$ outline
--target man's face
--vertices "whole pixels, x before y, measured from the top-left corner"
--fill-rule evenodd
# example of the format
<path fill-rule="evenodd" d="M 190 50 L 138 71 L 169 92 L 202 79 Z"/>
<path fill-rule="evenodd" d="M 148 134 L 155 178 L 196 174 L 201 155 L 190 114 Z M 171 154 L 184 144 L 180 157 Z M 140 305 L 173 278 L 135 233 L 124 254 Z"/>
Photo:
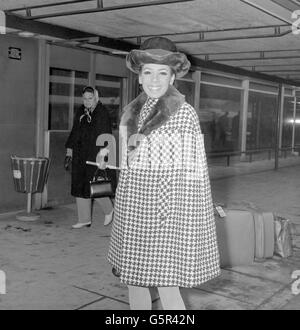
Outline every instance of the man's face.
<path fill-rule="evenodd" d="M 83 95 L 83 103 L 86 108 L 88 108 L 88 109 L 93 107 L 96 106 L 97 102 L 96 98 L 94 94 L 90 92 L 85 92 Z"/>

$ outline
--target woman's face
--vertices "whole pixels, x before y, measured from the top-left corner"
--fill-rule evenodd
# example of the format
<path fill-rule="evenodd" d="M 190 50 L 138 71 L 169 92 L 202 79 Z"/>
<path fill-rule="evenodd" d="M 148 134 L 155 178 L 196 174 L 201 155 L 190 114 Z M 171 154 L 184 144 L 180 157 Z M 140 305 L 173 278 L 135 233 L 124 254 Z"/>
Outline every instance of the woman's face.
<path fill-rule="evenodd" d="M 87 92 L 86 91 L 83 95 L 83 103 L 86 109 L 87 107 L 88 109 L 94 107 L 97 103 L 96 97 L 93 93 Z"/>
<path fill-rule="evenodd" d="M 143 89 L 148 96 L 152 98 L 159 98 L 165 94 L 169 87 L 169 85 L 172 85 L 175 79 L 175 75 L 172 73 L 171 69 L 168 65 L 154 64 L 144 64 L 141 71 L 139 75 L 139 83 L 143 85 Z"/>

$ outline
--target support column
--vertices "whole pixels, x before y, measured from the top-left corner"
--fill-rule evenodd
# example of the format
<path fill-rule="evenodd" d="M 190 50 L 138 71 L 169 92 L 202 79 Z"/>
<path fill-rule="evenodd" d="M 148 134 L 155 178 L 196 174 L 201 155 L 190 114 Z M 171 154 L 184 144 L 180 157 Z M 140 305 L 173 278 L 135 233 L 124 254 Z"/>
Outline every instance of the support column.
<path fill-rule="evenodd" d="M 282 86 L 281 98 L 280 103 L 280 112 L 279 117 L 280 115 L 280 121 L 279 136 L 279 140 L 278 145 L 279 143 L 279 149 L 283 148 L 282 147 L 282 140 L 283 124 L 282 126 L 283 121 L 284 109 L 284 104 L 285 88 L 286 87 Z"/>
<path fill-rule="evenodd" d="M 296 115 L 297 99 L 296 95 L 295 93 L 294 100 L 294 106 L 293 119 L 292 136 L 292 152 L 295 152 L 295 135 L 296 131 L 295 133 L 296 125 Z"/>
<path fill-rule="evenodd" d="M 201 72 L 199 71 L 195 71 L 192 75 L 192 77 L 195 83 L 194 102 L 194 107 L 197 113 L 199 114 L 200 108 L 200 90 L 201 76 Z"/>
<path fill-rule="evenodd" d="M 242 160 L 246 159 L 246 155 L 242 153 L 245 152 L 247 147 L 247 123 L 248 113 L 249 93 L 249 80 L 247 79 L 242 81 L 242 85 L 243 89 L 242 102 L 242 110 L 240 114 L 239 136 L 240 146 L 240 151 L 242 152 L 241 159 Z"/>
<path fill-rule="evenodd" d="M 278 170 L 279 164 L 279 155 L 280 135 L 281 117 L 282 107 L 283 87 L 281 83 L 279 86 L 278 98 L 277 105 L 276 117 L 275 136 L 275 170 Z"/>
<path fill-rule="evenodd" d="M 92 52 L 90 54 L 90 62 L 89 79 L 89 85 L 95 87 L 96 85 L 96 53 Z M 100 94 L 100 91 L 99 92 Z"/>
<path fill-rule="evenodd" d="M 141 91 L 139 89 L 139 84 L 137 75 L 130 71 L 128 75 L 128 98 L 129 102 L 133 100 Z"/>
<path fill-rule="evenodd" d="M 38 40 L 38 64 L 37 91 L 37 98 L 36 105 L 37 103 L 36 119 L 36 157 L 47 157 L 45 147 L 45 133 L 48 128 L 48 118 L 49 96 L 49 67 L 50 49 L 48 45 L 45 40 Z M 45 187 L 44 193 L 38 193 L 34 194 L 34 208 L 40 209 L 46 205 L 47 201 L 47 187 Z"/>

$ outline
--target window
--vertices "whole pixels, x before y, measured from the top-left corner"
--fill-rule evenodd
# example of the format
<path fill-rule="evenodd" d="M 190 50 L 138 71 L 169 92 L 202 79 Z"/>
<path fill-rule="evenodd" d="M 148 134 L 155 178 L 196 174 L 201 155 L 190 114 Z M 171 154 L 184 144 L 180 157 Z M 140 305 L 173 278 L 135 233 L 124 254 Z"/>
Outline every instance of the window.
<path fill-rule="evenodd" d="M 200 93 L 200 108 L 198 112 L 202 131 L 205 136 L 205 146 L 207 151 L 212 151 L 219 152 L 217 151 L 238 150 L 239 148 L 239 126 L 241 106 L 241 90 L 218 86 L 213 86 L 205 84 L 201 84 Z"/>
<path fill-rule="evenodd" d="M 274 147 L 275 143 L 276 116 L 277 104 L 277 95 L 265 94 L 258 92 L 249 92 L 248 120 L 247 121 L 247 149 L 255 149 L 270 148 Z"/>
<path fill-rule="evenodd" d="M 100 99 L 103 105 L 108 109 L 110 116 L 112 124 L 112 129 L 115 130 L 118 128 L 119 118 L 121 112 L 122 106 L 121 96 L 122 94 L 122 78 L 118 77 L 110 76 L 100 74 L 96 74 L 96 87 L 99 91 Z"/>
<path fill-rule="evenodd" d="M 293 128 L 294 118 L 294 97 L 285 97 L 284 100 L 283 114 L 282 127 L 282 147 L 291 147 L 292 145 Z"/>
<path fill-rule="evenodd" d="M 49 102 L 49 113 L 48 130 L 69 130 L 72 128 L 74 113 L 82 103 L 81 98 L 82 89 L 88 84 L 88 73 L 84 72 L 54 68 L 50 68 Z"/>
<path fill-rule="evenodd" d="M 296 100 L 296 116 L 294 124 L 295 126 L 295 144 L 296 146 L 300 146 L 300 97 L 297 97 Z"/>
<path fill-rule="evenodd" d="M 193 106 L 194 105 L 195 87 L 195 83 L 194 81 L 182 80 L 176 80 L 175 82 L 175 86 L 178 90 L 179 92 L 185 96 L 186 102 L 187 102 Z"/>
<path fill-rule="evenodd" d="M 229 86 L 238 88 L 242 88 L 242 81 L 243 80 L 230 77 L 228 77 L 221 75 L 213 74 L 205 72 L 204 71 L 201 75 L 201 81 L 203 82 L 220 85 Z"/>

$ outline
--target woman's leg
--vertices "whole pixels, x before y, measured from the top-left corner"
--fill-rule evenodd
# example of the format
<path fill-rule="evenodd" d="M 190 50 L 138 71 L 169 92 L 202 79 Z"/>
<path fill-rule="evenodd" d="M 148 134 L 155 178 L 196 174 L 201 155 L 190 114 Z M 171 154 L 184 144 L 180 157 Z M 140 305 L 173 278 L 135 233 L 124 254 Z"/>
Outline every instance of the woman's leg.
<path fill-rule="evenodd" d="M 92 215 L 91 214 L 91 199 L 80 198 L 76 197 L 76 201 L 78 214 L 78 222 L 81 223 L 86 223 L 91 222 Z"/>
<path fill-rule="evenodd" d="M 185 304 L 184 303 L 180 292 L 179 287 L 158 287 L 158 290 L 163 309 L 166 310 L 186 310 Z"/>
<path fill-rule="evenodd" d="M 105 218 L 104 225 L 108 225 L 112 220 L 113 216 L 113 204 L 110 198 L 108 197 L 104 197 L 106 198 L 99 198 L 95 200 L 99 203 L 105 215 Z"/>
<path fill-rule="evenodd" d="M 102 209 L 105 215 L 109 214 L 111 213 L 113 209 L 113 205 L 111 199 L 109 197 L 106 197 L 102 198 L 97 198 L 96 201 L 98 202 Z"/>
<path fill-rule="evenodd" d="M 133 310 L 151 310 L 152 308 L 152 301 L 149 288 L 146 287 L 128 286 L 129 293 L 129 297 L 130 309 Z"/>

